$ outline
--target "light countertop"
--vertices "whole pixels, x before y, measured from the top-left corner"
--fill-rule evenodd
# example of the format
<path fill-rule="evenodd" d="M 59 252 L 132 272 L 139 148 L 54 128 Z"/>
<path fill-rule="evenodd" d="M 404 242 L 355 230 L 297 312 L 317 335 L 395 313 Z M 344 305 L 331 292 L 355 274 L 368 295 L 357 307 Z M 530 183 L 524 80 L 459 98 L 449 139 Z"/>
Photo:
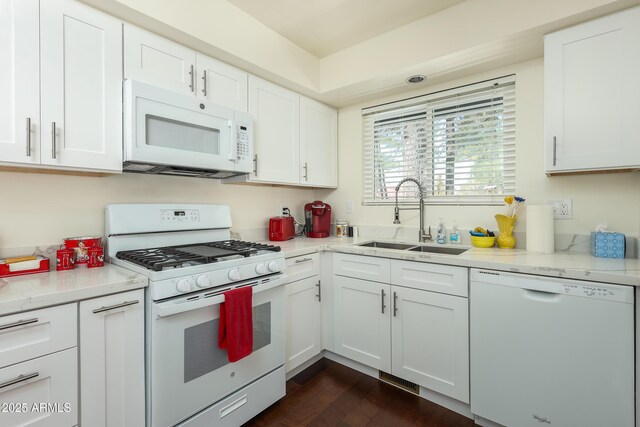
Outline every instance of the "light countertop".
<path fill-rule="evenodd" d="M 146 277 L 106 263 L 104 267 L 94 268 L 79 267 L 73 270 L 65 271 L 56 271 L 19 276 L 0 278 L 0 315 L 13 313 L 72 302 L 146 287 L 148 282 Z"/>
<path fill-rule="evenodd" d="M 357 244 L 374 240 L 383 241 L 392 241 L 387 239 L 377 239 L 362 237 L 351 238 L 345 237 L 332 237 L 321 239 L 314 239 L 303 237 L 298 237 L 292 240 L 281 242 L 268 242 L 281 247 L 287 258 L 322 251 L 327 251 L 433 263 L 547 276 L 636 286 L 640 286 L 640 259 L 619 259 L 599 258 L 583 253 L 558 252 L 551 254 L 531 253 L 521 249 L 477 248 L 472 247 L 467 251 L 459 255 L 436 254 L 356 246 Z"/>

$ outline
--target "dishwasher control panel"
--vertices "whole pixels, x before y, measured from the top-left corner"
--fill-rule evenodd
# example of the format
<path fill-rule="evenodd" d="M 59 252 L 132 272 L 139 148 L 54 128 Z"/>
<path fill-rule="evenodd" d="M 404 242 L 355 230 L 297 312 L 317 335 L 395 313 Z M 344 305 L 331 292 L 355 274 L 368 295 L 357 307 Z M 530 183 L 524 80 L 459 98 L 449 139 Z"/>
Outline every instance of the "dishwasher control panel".
<path fill-rule="evenodd" d="M 480 270 L 472 269 L 471 274 L 471 283 L 477 282 L 480 284 L 485 283 L 519 288 L 533 292 L 589 298 L 624 303 L 634 303 L 634 286 L 628 286 L 578 280 L 547 277 L 525 274 L 495 271 L 491 270 Z"/>
<path fill-rule="evenodd" d="M 625 302 L 629 296 L 633 295 L 631 287 L 624 287 L 618 290 L 618 286 L 614 286 L 608 285 L 604 286 L 596 283 L 592 284 L 576 284 L 572 282 L 568 283 L 563 283 L 562 286 L 565 294 L 569 295 L 591 297 L 597 297 L 598 299 L 602 299 L 614 301 Z"/>

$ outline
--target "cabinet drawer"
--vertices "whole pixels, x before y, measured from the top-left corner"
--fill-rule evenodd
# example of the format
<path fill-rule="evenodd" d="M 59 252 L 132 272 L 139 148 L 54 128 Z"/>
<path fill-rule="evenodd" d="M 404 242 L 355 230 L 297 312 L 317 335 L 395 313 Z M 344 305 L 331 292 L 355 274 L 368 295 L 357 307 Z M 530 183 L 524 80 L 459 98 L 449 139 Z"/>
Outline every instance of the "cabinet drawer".
<path fill-rule="evenodd" d="M 391 270 L 392 284 L 423 290 L 438 292 L 446 294 L 468 297 L 468 269 L 464 267 L 458 267 L 434 264 L 406 261 L 394 261 L 391 262 Z"/>
<path fill-rule="evenodd" d="M 76 303 L 59 306 L 0 317 L 0 367 L 6 366 L 75 346 L 77 341 L 77 320 Z"/>
<path fill-rule="evenodd" d="M 76 424 L 78 411 L 77 402 L 77 348 L 71 348 L 66 350 L 0 369 L 0 402 L 5 405 L 15 405 L 4 408 L 0 418 L 3 427 L 16 426 L 40 426 L 44 427 L 71 426 Z"/>
<path fill-rule="evenodd" d="M 349 277 L 365 280 L 375 281 L 385 283 L 390 283 L 390 260 L 382 258 L 354 255 L 346 254 L 334 254 L 334 274 Z"/>
<path fill-rule="evenodd" d="M 289 282 L 295 281 L 316 275 L 318 275 L 320 270 L 319 265 L 319 253 L 312 253 L 314 254 L 304 255 L 286 259 L 286 271 L 289 277 Z"/>

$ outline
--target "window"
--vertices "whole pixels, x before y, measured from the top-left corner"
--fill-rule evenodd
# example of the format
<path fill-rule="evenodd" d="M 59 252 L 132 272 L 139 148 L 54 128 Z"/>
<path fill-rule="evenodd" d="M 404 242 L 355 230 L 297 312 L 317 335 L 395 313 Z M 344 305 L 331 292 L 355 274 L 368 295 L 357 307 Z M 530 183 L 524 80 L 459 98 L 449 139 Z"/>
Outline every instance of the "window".
<path fill-rule="evenodd" d="M 426 204 L 487 204 L 502 203 L 504 196 L 515 192 L 515 79 L 511 76 L 397 102 L 363 110 L 364 162 L 364 204 L 381 204 L 394 203 L 396 195 L 395 188 L 404 177 L 414 177 L 422 183 Z M 399 190 L 398 200 L 405 203 L 416 202 L 419 196 L 415 185 L 408 183 Z"/>

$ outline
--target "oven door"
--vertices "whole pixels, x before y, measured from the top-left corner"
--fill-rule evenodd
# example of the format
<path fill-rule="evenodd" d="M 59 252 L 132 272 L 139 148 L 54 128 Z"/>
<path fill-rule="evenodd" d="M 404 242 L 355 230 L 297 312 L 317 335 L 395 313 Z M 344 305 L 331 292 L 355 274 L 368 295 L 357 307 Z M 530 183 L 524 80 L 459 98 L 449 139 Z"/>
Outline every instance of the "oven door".
<path fill-rule="evenodd" d="M 278 277 L 273 277 L 266 283 L 261 283 L 253 287 L 253 317 L 254 339 L 252 354 L 234 363 L 228 363 L 227 351 L 218 348 L 219 305 L 224 301 L 223 295 L 207 296 L 212 290 L 152 304 L 150 327 L 150 344 L 148 374 L 150 378 L 150 414 L 152 426 L 169 426 L 181 421 L 202 410 L 241 387 L 248 384 L 284 364 L 285 355 L 284 330 L 284 285 L 287 276 L 283 274 Z"/>
<path fill-rule="evenodd" d="M 233 128 L 234 116 L 233 110 L 191 97 L 134 81 L 127 80 L 124 85 L 124 161 L 196 168 L 212 170 L 234 171 L 235 152 L 233 142 L 235 133 Z"/>

